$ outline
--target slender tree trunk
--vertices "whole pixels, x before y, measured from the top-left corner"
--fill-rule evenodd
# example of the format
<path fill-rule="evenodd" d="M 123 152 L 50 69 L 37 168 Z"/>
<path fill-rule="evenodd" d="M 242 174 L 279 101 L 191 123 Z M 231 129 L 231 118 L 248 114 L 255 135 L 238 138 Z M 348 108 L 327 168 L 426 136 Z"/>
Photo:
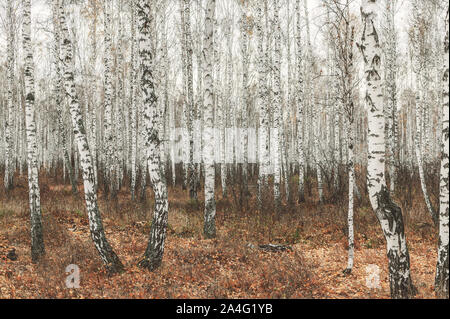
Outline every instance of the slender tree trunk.
<path fill-rule="evenodd" d="M 416 92 L 416 126 L 415 143 L 414 141 L 417 163 L 418 167 L 421 186 L 427 208 L 428 211 L 436 227 L 439 222 L 439 218 L 432 205 L 428 194 L 423 167 L 423 156 L 420 138 L 421 132 L 421 124 L 424 119 L 421 115 L 422 104 L 422 100 L 419 88 Z M 416 76 L 420 77 L 420 73 Z"/>
<path fill-rule="evenodd" d="M 321 137 L 320 130 L 321 125 L 320 124 L 320 120 L 321 120 L 320 116 L 322 112 L 320 110 L 321 106 L 317 103 L 319 110 L 315 110 L 313 114 L 314 135 L 313 153 L 314 151 L 314 160 L 316 168 L 317 179 L 318 187 L 318 192 L 319 204 L 323 203 L 323 185 L 321 165 L 321 154 L 319 145 L 319 141 Z"/>
<path fill-rule="evenodd" d="M 244 1 L 243 4 L 241 20 L 241 41 L 242 63 L 242 128 L 243 150 L 242 176 L 243 178 L 243 193 L 246 198 L 248 195 L 248 115 L 249 93 L 248 80 L 249 58 L 249 49 L 248 51 L 249 42 L 248 40 L 250 32 L 250 27 L 248 21 L 247 13 L 247 9 L 248 3 Z"/>
<path fill-rule="evenodd" d="M 363 28 L 361 42 L 359 46 L 365 63 L 366 106 L 368 111 L 368 175 L 367 179 L 370 201 L 373 209 L 381 225 L 387 244 L 387 253 L 389 264 L 389 277 L 391 294 L 391 298 L 408 298 L 412 296 L 415 290 L 413 286 L 410 271 L 410 262 L 401 209 L 391 200 L 389 192 L 386 186 L 385 175 L 385 121 L 383 111 L 383 86 L 381 74 L 381 49 L 379 36 L 380 32 L 379 23 L 381 10 L 379 0 L 362 0 L 361 11 L 363 22 Z"/>
<path fill-rule="evenodd" d="M 13 126 L 14 102 L 13 104 L 14 70 L 14 40 L 13 13 L 11 0 L 7 0 L 7 14 L 9 18 L 8 20 L 7 41 L 7 108 L 8 112 L 5 124 L 5 166 L 4 185 L 6 190 L 10 190 L 13 186 L 13 154 L 13 140 L 11 134 Z"/>
<path fill-rule="evenodd" d="M 258 72 L 258 95 L 259 121 L 259 152 L 258 150 L 259 157 L 258 196 L 258 204 L 260 211 L 262 207 L 262 198 L 265 188 L 269 153 L 267 141 L 268 135 L 268 117 L 267 102 L 266 71 L 266 64 L 265 53 L 263 47 L 264 35 L 263 22 L 263 14 L 261 6 L 258 6 L 257 11 L 257 20 L 256 24 L 258 43 L 258 60 L 257 64 Z"/>
<path fill-rule="evenodd" d="M 348 201 L 348 216 L 347 220 L 348 224 L 348 262 L 347 267 L 344 271 L 344 273 L 350 273 L 352 270 L 354 262 L 354 227 L 353 223 L 354 207 L 354 189 L 355 183 L 354 160 L 354 155 L 353 150 L 354 146 L 353 127 L 353 123 L 350 123 L 350 129 L 348 133 L 349 134 L 348 153 L 349 160 L 348 163 L 349 180 Z"/>
<path fill-rule="evenodd" d="M 192 58 L 193 54 L 191 32 L 191 23 L 190 6 L 191 0 L 182 0 L 185 2 L 184 9 L 184 27 L 186 42 L 185 41 L 186 51 L 186 56 L 187 64 L 186 62 L 187 90 L 187 126 L 189 145 L 189 158 L 188 171 L 189 193 L 191 199 L 197 200 L 197 189 L 196 174 L 194 160 L 194 134 L 193 123 L 194 117 L 193 82 Z"/>
<path fill-rule="evenodd" d="M 63 103 L 63 97 L 61 87 L 62 78 L 60 66 L 61 46 L 60 32 L 61 32 L 59 23 L 58 14 L 58 2 L 53 2 L 56 6 L 53 10 L 54 35 L 55 41 L 54 52 L 55 56 L 55 70 L 56 76 L 54 86 L 55 104 L 57 109 L 58 127 L 61 138 L 61 145 L 62 145 L 65 167 L 68 171 L 69 178 L 71 185 L 73 194 L 76 195 L 78 192 L 71 161 L 67 147 L 66 135 L 66 131 L 64 126 L 63 109 L 62 107 Z"/>
<path fill-rule="evenodd" d="M 81 165 L 83 177 L 86 207 L 87 207 L 91 237 L 97 250 L 108 271 L 112 273 L 120 272 L 123 270 L 123 266 L 118 257 L 113 250 L 106 238 L 100 213 L 97 201 L 97 195 L 95 189 L 95 181 L 93 172 L 92 159 L 87 139 L 78 98 L 76 91 L 74 80 L 74 72 L 73 49 L 66 23 L 66 15 L 64 7 L 60 0 L 53 0 L 59 3 L 59 18 L 62 34 L 62 55 L 64 87 L 69 104 L 72 121 L 73 130 L 81 159 Z"/>
<path fill-rule="evenodd" d="M 280 190 L 281 180 L 281 165 L 280 161 L 281 157 L 280 139 L 281 127 L 281 73 L 280 69 L 281 59 L 281 33 L 279 19 L 279 0 L 274 0 L 274 14 L 273 25 L 275 37 L 274 42 L 274 61 L 273 65 L 274 79 L 274 86 L 273 90 L 274 98 L 274 135 L 273 140 L 275 153 L 274 160 L 274 199 L 276 212 L 279 213 L 281 206 L 281 194 Z"/>
<path fill-rule="evenodd" d="M 131 83 L 130 91 L 131 99 L 131 184 L 130 188 L 132 200 L 136 199 L 135 198 L 135 193 L 137 173 L 136 163 L 137 149 L 137 104 L 136 79 L 138 72 L 137 73 L 136 44 L 136 0 L 132 0 L 131 3 L 132 18 L 131 29 L 132 34 L 131 41 Z"/>
<path fill-rule="evenodd" d="M 215 188 L 214 148 L 214 126 L 213 113 L 214 109 L 213 80 L 213 69 L 212 65 L 213 55 L 213 36 L 215 8 L 215 0 L 208 0 L 206 6 L 205 29 L 203 57 L 204 57 L 204 66 L 203 79 L 205 87 L 204 98 L 205 111 L 204 115 L 205 127 L 205 202 L 204 229 L 204 233 L 205 237 L 210 238 L 215 237 L 216 233 L 215 218 L 216 211 L 214 194 Z"/>
<path fill-rule="evenodd" d="M 104 24 L 104 40 L 105 46 L 104 63 L 105 67 L 104 72 L 104 86 L 105 90 L 104 95 L 104 134 L 105 138 L 103 147 L 105 159 L 104 161 L 105 169 L 104 173 L 105 183 L 105 193 L 110 193 L 113 199 L 115 196 L 115 178 L 114 147 L 113 143 L 114 137 L 112 130 L 113 118 L 113 108 L 112 99 L 113 95 L 112 76 L 112 49 L 110 29 L 111 27 L 111 23 L 108 0 L 103 0 Z"/>
<path fill-rule="evenodd" d="M 444 41 L 444 72 L 442 80 L 443 84 L 442 122 L 442 148 L 440 176 L 440 201 L 439 224 L 439 234 L 438 257 L 436 269 L 435 288 L 437 295 L 444 298 L 449 298 L 449 29 L 448 20 L 449 14 L 447 9 L 446 29 L 446 33 Z"/>
<path fill-rule="evenodd" d="M 395 21 L 396 0 L 386 1 L 386 11 L 385 9 L 387 27 L 386 34 L 386 40 L 387 44 L 386 53 L 386 92 L 388 100 L 386 111 L 387 111 L 387 145 L 390 182 L 390 191 L 395 192 L 396 172 L 396 156 L 397 149 L 396 138 L 396 134 L 397 126 L 396 128 L 397 103 L 397 38 L 394 21 Z"/>
<path fill-rule="evenodd" d="M 182 175 L 182 187 L 184 191 L 187 187 L 188 182 L 189 158 L 189 146 L 190 148 L 187 131 L 188 111 L 187 99 L 188 101 L 187 68 L 186 36 L 185 17 L 185 0 L 179 0 L 180 10 L 181 30 L 180 34 L 181 52 L 182 78 L 183 94 L 183 98 L 182 133 L 183 151 L 182 166 L 183 170 Z"/>
<path fill-rule="evenodd" d="M 168 218 L 168 198 L 165 177 L 162 173 L 160 158 L 159 145 L 162 142 L 158 131 L 159 117 L 159 113 L 157 109 L 157 98 L 155 94 L 155 80 L 153 76 L 153 60 L 151 34 L 151 22 L 153 18 L 148 1 L 144 0 L 139 0 L 137 12 L 138 18 L 138 30 L 139 52 L 141 69 L 140 82 L 144 103 L 144 120 L 146 135 L 145 143 L 146 151 L 146 158 L 151 184 L 155 197 L 155 205 L 150 232 L 149 241 L 143 257 L 139 262 L 139 266 L 152 270 L 158 268 L 161 264 L 163 256 L 166 234 Z"/>
<path fill-rule="evenodd" d="M 214 82 L 215 112 L 216 116 L 217 128 L 220 132 L 219 136 L 220 140 L 220 172 L 221 180 L 222 198 L 225 198 L 227 195 L 227 175 L 225 157 L 225 126 L 225 112 L 224 108 L 222 104 L 221 85 L 221 60 L 219 48 L 220 43 L 218 33 L 218 22 L 216 16 L 214 19 L 214 49 L 215 77 Z"/>
<path fill-rule="evenodd" d="M 91 29 L 92 35 L 92 40 L 91 67 L 92 102 L 91 113 L 91 139 L 89 144 L 91 149 L 93 170 L 94 172 L 95 188 L 96 192 L 98 188 L 97 157 L 97 108 L 100 94 L 99 91 L 100 87 L 98 83 L 96 72 L 97 50 L 97 17 L 98 15 L 96 2 L 93 2 L 95 11 Z"/>
<path fill-rule="evenodd" d="M 35 112 L 35 94 L 34 71 L 33 52 L 31 40 L 31 0 L 24 0 L 23 5 L 23 27 L 22 31 L 23 41 L 23 48 L 25 56 L 25 67 L 24 71 L 25 85 L 25 117 L 26 127 L 27 149 L 28 182 L 29 190 L 29 200 L 31 216 L 31 255 L 33 263 L 37 262 L 45 253 L 43 237 L 42 221 L 40 199 L 39 176 L 36 129 Z"/>
<path fill-rule="evenodd" d="M 298 204 L 305 201 L 304 189 L 305 167 L 304 142 L 303 136 L 304 124 L 303 118 L 304 104 L 303 70 L 302 59 L 303 55 L 301 37 L 301 13 L 300 0 L 296 0 L 296 11 L 297 15 L 296 28 L 297 58 L 297 95 L 296 93 L 297 101 L 297 137 L 298 159 L 299 169 L 298 200 Z"/>
<path fill-rule="evenodd" d="M 310 34 L 310 26 L 308 4 L 308 0 L 303 0 L 304 16 L 306 32 L 305 48 L 306 46 L 304 69 L 305 80 L 304 101 L 304 111 L 305 115 L 304 119 L 305 125 L 305 134 L 306 156 L 306 161 L 305 170 L 307 171 L 311 168 L 314 155 L 315 147 L 314 131 L 315 125 L 313 118 L 315 113 L 313 110 L 313 106 L 314 94 L 312 88 L 313 88 L 313 84 L 311 80 L 311 76 L 313 60 L 312 48 Z M 311 195 L 311 186 L 308 191 Z"/>

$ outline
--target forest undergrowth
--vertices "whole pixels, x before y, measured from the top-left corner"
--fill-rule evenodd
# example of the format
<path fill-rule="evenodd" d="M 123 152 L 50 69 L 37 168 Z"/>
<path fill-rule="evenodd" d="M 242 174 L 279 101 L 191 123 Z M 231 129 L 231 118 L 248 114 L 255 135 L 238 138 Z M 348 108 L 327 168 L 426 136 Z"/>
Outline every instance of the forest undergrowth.
<path fill-rule="evenodd" d="M 146 248 L 153 204 L 152 191 L 147 187 L 146 197 L 132 202 L 128 188 L 122 187 L 115 200 L 106 197 L 99 187 L 99 203 L 108 240 L 125 266 L 125 272 L 111 276 L 106 272 L 91 240 L 81 184 L 79 195 L 73 197 L 69 183 L 65 184 L 59 179 L 41 174 L 40 183 L 46 256 L 37 264 L 31 264 L 28 197 L 26 177 L 16 177 L 14 189 L 7 194 L 0 190 L 0 298 L 390 298 L 385 242 L 378 222 L 368 202 L 358 200 L 355 207 L 355 265 L 351 274 L 343 275 L 347 260 L 346 202 L 318 204 L 313 190 L 302 204 L 284 202 L 280 214 L 273 213 L 270 196 L 263 196 L 267 200 L 262 211 L 257 210 L 254 195 L 243 204 L 236 200 L 236 190 L 230 185 L 227 198 L 223 198 L 219 187 L 216 194 L 217 206 L 217 239 L 203 239 L 203 195 L 196 201 L 190 200 L 188 193 L 179 186 L 169 188 L 169 220 L 168 233 L 162 267 L 153 272 L 139 268 L 136 264 Z M 410 199 L 396 197 L 404 212 L 407 238 L 411 256 L 411 270 L 414 283 L 418 290 L 416 298 L 435 298 L 433 287 L 437 254 L 437 231 L 426 212 L 419 184 L 410 184 L 408 192 Z M 80 270 L 80 289 L 66 289 L 66 266 L 76 264 Z M 287 245 L 293 249 L 280 252 L 269 252 L 259 249 L 257 245 L 269 243 Z M 368 288 L 369 270 L 375 266 L 379 267 L 379 287 Z M 6 256 L 14 248 L 18 259 L 12 261 Z"/>

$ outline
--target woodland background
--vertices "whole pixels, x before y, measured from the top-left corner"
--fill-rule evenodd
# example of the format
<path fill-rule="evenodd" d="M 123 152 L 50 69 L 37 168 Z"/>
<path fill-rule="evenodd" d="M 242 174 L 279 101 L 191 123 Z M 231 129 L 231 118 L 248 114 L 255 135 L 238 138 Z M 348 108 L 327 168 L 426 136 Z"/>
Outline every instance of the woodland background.
<path fill-rule="evenodd" d="M 448 296 L 448 1 L 390 0 L 278 0 L 274 1 L 228 0 L 51 0 L 0 0 L 0 180 L 0 292 L 2 298 L 429 298 Z M 66 265 L 77 264 L 81 271 L 81 289 L 65 289 Z M 380 268 L 380 288 L 370 289 L 366 283 L 370 264 Z"/>

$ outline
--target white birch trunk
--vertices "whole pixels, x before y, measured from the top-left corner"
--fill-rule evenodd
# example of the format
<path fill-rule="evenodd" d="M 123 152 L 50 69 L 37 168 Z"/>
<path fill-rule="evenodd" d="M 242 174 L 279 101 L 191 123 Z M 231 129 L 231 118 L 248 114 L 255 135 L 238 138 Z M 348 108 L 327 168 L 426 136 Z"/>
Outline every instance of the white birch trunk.
<path fill-rule="evenodd" d="M 304 191 L 305 165 L 304 144 L 303 133 L 304 127 L 304 123 L 303 119 L 304 115 L 304 98 L 303 71 L 302 60 L 303 54 L 301 38 L 301 13 L 300 0 L 296 0 L 296 13 L 297 17 L 296 26 L 296 33 L 297 55 L 297 90 L 296 94 L 297 112 L 297 139 L 298 157 L 299 171 L 298 194 L 298 203 L 304 202 L 305 198 Z"/>
<path fill-rule="evenodd" d="M 13 127 L 13 119 L 14 105 L 13 101 L 14 71 L 14 40 L 13 13 L 11 0 L 7 0 L 7 14 L 9 17 L 8 21 L 7 40 L 7 112 L 7 117 L 5 123 L 5 166 L 4 185 L 6 190 L 10 190 L 13 186 L 13 176 L 14 172 L 13 167 L 13 140 L 11 134 Z"/>
<path fill-rule="evenodd" d="M 259 139 L 258 148 L 259 160 L 258 158 L 259 165 L 258 188 L 258 203 L 260 210 L 262 205 L 262 196 L 263 188 L 266 183 L 266 175 L 269 155 L 267 142 L 268 136 L 268 122 L 267 99 L 266 93 L 267 89 L 265 84 L 266 78 L 266 71 L 265 58 L 263 46 L 264 37 L 263 22 L 263 15 L 261 6 L 258 6 L 257 11 L 257 20 L 256 24 L 258 44 L 258 60 L 257 64 L 258 72 L 258 95 L 257 100 L 259 112 Z"/>
<path fill-rule="evenodd" d="M 67 169 L 72 189 L 72 192 L 74 195 L 78 193 L 77 185 L 76 184 L 71 161 L 67 147 L 67 143 L 66 132 L 64 124 L 63 111 L 62 104 L 63 106 L 63 97 L 61 87 L 62 78 L 60 65 L 61 47 L 60 26 L 58 16 L 58 3 L 54 1 L 53 13 L 54 33 L 55 42 L 54 45 L 54 58 L 56 78 L 55 77 L 54 87 L 55 103 L 57 110 L 58 125 L 59 133 L 61 138 L 61 142 L 63 153 L 63 158 L 65 165 L 64 167 Z"/>
<path fill-rule="evenodd" d="M 182 0 L 185 2 L 184 7 L 184 24 L 186 57 L 187 97 L 187 129 L 189 144 L 189 156 L 188 171 L 189 193 L 191 199 L 197 200 L 197 191 L 196 174 L 194 160 L 194 131 L 193 127 L 194 115 L 193 76 L 193 55 L 191 31 L 191 19 L 190 8 L 191 0 Z"/>
<path fill-rule="evenodd" d="M 240 137 L 243 139 L 243 160 L 242 167 L 243 187 L 243 191 L 245 198 L 248 194 L 248 123 L 248 112 L 249 96 L 248 77 L 249 61 L 248 40 L 250 32 L 250 28 L 247 15 L 247 9 L 248 3 L 244 0 L 242 4 L 241 31 L 241 42 L 242 64 L 242 94 L 241 92 L 242 100 L 242 132 L 243 136 Z"/>
<path fill-rule="evenodd" d="M 385 11 L 386 19 L 386 46 L 386 91 L 388 102 L 386 109 L 387 113 L 387 144 L 390 181 L 390 191 L 395 192 L 396 170 L 396 160 L 397 148 L 396 139 L 397 129 L 396 125 L 397 105 L 397 36 L 395 26 L 395 20 L 396 0 L 392 0 L 390 1 L 386 1 L 386 7 Z"/>
<path fill-rule="evenodd" d="M 139 53 L 141 69 L 140 78 L 140 84 L 143 96 L 143 100 L 145 113 L 144 113 L 146 160 L 152 188 L 153 188 L 155 199 L 155 205 L 150 232 L 149 241 L 144 255 L 138 265 L 153 271 L 160 266 L 162 261 L 166 236 L 168 217 L 168 198 L 165 177 L 162 173 L 160 158 L 159 144 L 162 142 L 158 131 L 159 117 L 159 113 L 157 109 L 157 98 L 155 94 L 155 80 L 153 76 L 154 60 L 152 52 L 151 29 L 151 22 L 153 18 L 148 1 L 144 0 L 138 0 L 138 27 Z"/>
<path fill-rule="evenodd" d="M 131 119 L 130 123 L 131 129 L 131 184 L 130 188 L 132 200 L 136 199 L 135 198 L 135 193 L 137 174 L 136 160 L 137 152 L 137 99 L 136 78 L 138 74 L 137 70 L 136 33 L 136 0 L 131 0 L 131 16 L 132 14 L 131 31 L 132 35 L 131 36 L 131 83 L 130 89 L 131 101 Z"/>
<path fill-rule="evenodd" d="M 37 262 L 45 253 L 43 235 L 41 209 L 40 199 L 39 176 L 38 157 L 35 114 L 35 92 L 34 73 L 33 50 L 31 42 L 31 0 L 24 0 L 23 5 L 23 27 L 22 31 L 23 41 L 23 47 L 25 58 L 24 65 L 25 92 L 25 121 L 26 129 L 27 151 L 28 180 L 29 192 L 29 201 L 31 216 L 31 252 L 32 262 Z"/>
<path fill-rule="evenodd" d="M 100 213 L 97 201 L 97 196 L 95 188 L 95 181 L 91 155 L 82 118 L 81 109 L 76 91 L 74 80 L 74 72 L 73 49 L 66 23 L 66 15 L 64 7 L 60 0 L 52 0 L 58 2 L 59 8 L 59 19 L 61 28 L 62 40 L 62 55 L 64 87 L 69 105 L 72 122 L 73 130 L 81 159 L 81 164 L 86 205 L 88 213 L 89 225 L 92 240 L 100 256 L 108 271 L 112 273 L 121 272 L 124 267 L 110 245 L 106 238 Z"/>
<path fill-rule="evenodd" d="M 350 123 L 349 137 L 348 150 L 348 167 L 349 179 L 348 202 L 348 215 L 347 219 L 348 225 L 348 260 L 347 267 L 344 271 L 344 273 L 350 273 L 353 267 L 354 261 L 354 227 L 353 223 L 354 209 L 354 190 L 355 182 L 354 159 L 354 148 L 353 123 Z"/>
<path fill-rule="evenodd" d="M 444 41 L 444 70 L 442 80 L 443 84 L 442 123 L 442 149 L 440 175 L 440 201 L 439 224 L 439 234 L 438 257 L 436 270 L 435 289 L 438 296 L 449 299 L 449 30 L 448 19 L 449 15 L 447 7 L 446 29 L 446 33 Z"/>
<path fill-rule="evenodd" d="M 104 177 L 105 181 L 104 185 L 106 194 L 110 192 L 112 197 L 115 197 L 114 158 L 114 147 L 113 143 L 114 137 L 112 130 L 113 116 L 113 110 L 112 99 L 113 95 L 112 76 L 112 49 L 110 29 L 111 27 L 111 20 L 109 10 L 109 1 L 103 0 L 104 26 L 104 44 L 105 48 L 104 59 L 104 132 L 104 140 L 103 150 L 104 158 Z"/>
<path fill-rule="evenodd" d="M 212 238 L 216 236 L 215 214 L 216 214 L 215 198 L 214 194 L 215 190 L 214 146 L 214 124 L 213 114 L 214 110 L 213 79 L 213 69 L 212 65 L 213 59 L 213 36 L 215 8 L 215 0 L 208 0 L 206 6 L 205 28 L 204 47 L 203 53 L 204 61 L 203 81 L 205 86 L 204 99 L 205 113 L 204 111 L 205 131 L 204 135 L 205 141 L 205 202 L 204 225 L 204 235 L 208 238 Z"/>
<path fill-rule="evenodd" d="M 431 202 L 428 193 L 427 187 L 425 181 L 425 177 L 423 167 L 423 150 L 421 146 L 422 145 L 420 137 L 422 131 L 421 126 L 423 119 L 421 115 L 422 104 L 422 100 L 420 90 L 416 90 L 416 130 L 414 142 L 416 158 L 418 167 L 421 186 L 422 191 L 426 205 L 428 211 L 433 221 L 436 226 L 438 225 L 438 216 L 431 204 Z"/>
<path fill-rule="evenodd" d="M 414 293 L 410 271 L 409 251 L 407 246 L 401 209 L 390 199 L 390 195 L 386 186 L 385 175 L 385 120 L 383 112 L 383 90 L 381 62 L 381 49 L 379 21 L 379 17 L 381 10 L 379 6 L 380 0 L 362 0 L 361 11 L 363 26 L 361 42 L 359 46 L 365 63 L 366 106 L 368 111 L 368 175 L 367 179 L 370 201 L 373 209 L 379 221 L 387 243 L 387 254 L 389 262 L 389 277 L 391 294 L 391 298 L 410 298 Z"/>
<path fill-rule="evenodd" d="M 280 161 L 281 157 L 280 139 L 281 125 L 281 73 L 280 69 L 281 63 L 281 33 L 279 19 L 279 0 L 274 0 L 274 14 L 273 25 L 275 37 L 274 42 L 274 59 L 273 63 L 274 81 L 273 91 L 274 99 L 274 116 L 273 121 L 275 130 L 273 139 L 274 147 L 272 148 L 275 152 L 274 159 L 274 199 L 276 212 L 280 212 L 281 200 L 281 194 L 280 190 L 281 180 L 281 165 Z"/>

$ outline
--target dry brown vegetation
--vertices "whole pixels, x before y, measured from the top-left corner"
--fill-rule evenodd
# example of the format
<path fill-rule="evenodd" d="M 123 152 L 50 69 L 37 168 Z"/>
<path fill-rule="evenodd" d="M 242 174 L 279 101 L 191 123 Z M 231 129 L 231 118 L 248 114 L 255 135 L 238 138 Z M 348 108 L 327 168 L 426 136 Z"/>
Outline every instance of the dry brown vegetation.
<path fill-rule="evenodd" d="M 280 217 L 271 213 L 270 205 L 260 214 L 254 208 L 254 198 L 242 209 L 238 209 L 231 187 L 227 200 L 217 194 L 217 223 L 218 235 L 216 239 L 203 239 L 203 204 L 201 196 L 198 203 L 189 200 L 187 192 L 178 187 L 169 189 L 169 225 L 163 264 L 157 271 L 151 272 L 138 268 L 136 264 L 146 247 L 150 225 L 152 205 L 151 190 L 147 189 L 147 200 L 132 202 L 128 189 L 123 187 L 115 201 L 108 199 L 99 190 L 99 202 L 108 239 L 126 267 L 125 273 L 110 276 L 106 273 L 91 241 L 82 195 L 72 196 L 69 185 L 65 185 L 51 177 L 41 174 L 41 197 L 46 249 L 46 256 L 39 264 L 32 264 L 30 254 L 29 214 L 26 177 L 16 177 L 16 187 L 7 194 L 0 190 L 0 298 L 386 298 L 390 298 L 384 241 L 379 225 L 370 207 L 363 201 L 357 203 L 355 217 L 355 237 L 356 245 L 355 266 L 352 273 L 346 276 L 342 273 L 347 261 L 346 212 L 345 200 L 337 204 L 317 204 L 314 192 L 310 193 L 305 204 L 285 205 Z M 437 235 L 423 204 L 419 185 L 412 185 L 408 191 L 413 200 L 398 198 L 404 212 L 407 237 L 410 249 L 412 277 L 418 290 L 417 298 L 435 298 L 433 288 L 436 258 Z M 77 264 L 81 271 L 81 289 L 65 289 L 65 267 L 70 264 Z M 366 285 L 366 267 L 369 263 L 380 266 L 381 289 L 369 289 Z M 248 246 L 252 244 L 278 243 L 292 245 L 293 251 L 269 253 Z M 15 262 L 5 256 L 11 248 L 16 248 L 18 258 Z"/>

